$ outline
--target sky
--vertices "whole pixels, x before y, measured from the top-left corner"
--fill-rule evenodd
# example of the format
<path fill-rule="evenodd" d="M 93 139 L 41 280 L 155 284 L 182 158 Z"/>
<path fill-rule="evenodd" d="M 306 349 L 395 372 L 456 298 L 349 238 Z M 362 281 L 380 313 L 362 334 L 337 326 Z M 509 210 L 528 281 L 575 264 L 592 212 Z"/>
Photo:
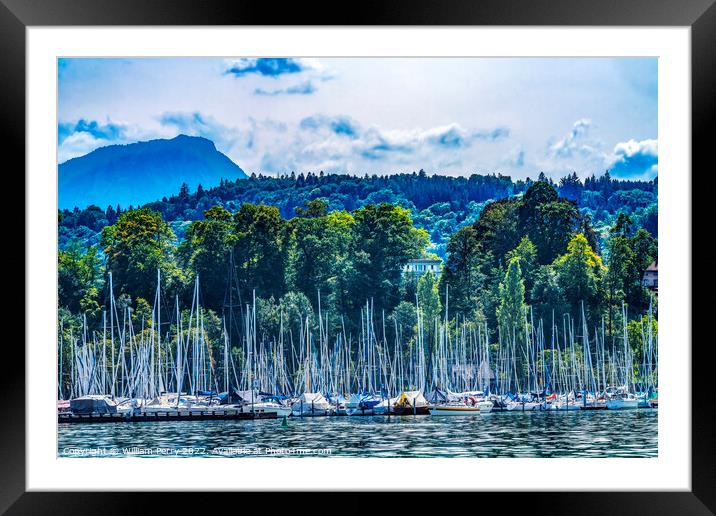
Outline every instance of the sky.
<path fill-rule="evenodd" d="M 582 178 L 608 170 L 614 178 L 653 179 L 658 173 L 657 58 L 233 58 L 63 58 L 58 60 L 58 159 L 60 163 L 100 147 L 186 134 L 206 137 L 247 172 L 267 175 L 297 172 L 384 174 L 424 170 L 430 174 L 460 175 L 502 173 L 517 179 L 535 178 L 542 172 L 556 179 L 574 171 Z"/>

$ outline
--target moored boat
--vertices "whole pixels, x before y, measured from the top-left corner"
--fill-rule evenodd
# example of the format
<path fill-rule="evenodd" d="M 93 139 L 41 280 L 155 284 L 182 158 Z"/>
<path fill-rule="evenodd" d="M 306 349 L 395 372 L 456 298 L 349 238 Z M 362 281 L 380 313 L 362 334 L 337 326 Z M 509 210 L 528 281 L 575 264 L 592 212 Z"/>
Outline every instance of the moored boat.
<path fill-rule="evenodd" d="M 429 415 L 429 405 L 422 393 L 422 391 L 404 391 L 397 398 L 395 402 L 390 404 L 390 414 L 401 415 Z"/>
<path fill-rule="evenodd" d="M 470 406 L 459 403 L 453 403 L 449 404 L 430 406 L 429 409 L 430 416 L 464 416 L 480 414 L 481 410 L 480 406 Z"/>
<path fill-rule="evenodd" d="M 624 392 L 620 392 L 612 397 L 606 400 L 606 405 L 607 409 L 612 410 L 617 410 L 638 409 L 639 401 L 634 394 Z"/>
<path fill-rule="evenodd" d="M 326 416 L 332 414 L 332 408 L 330 404 L 321 393 L 311 393 L 305 392 L 291 405 L 292 415 L 299 417 L 312 416 Z"/>
<path fill-rule="evenodd" d="M 371 415 L 375 414 L 375 407 L 381 403 L 381 398 L 375 395 L 367 394 L 351 394 L 345 403 L 346 415 Z"/>

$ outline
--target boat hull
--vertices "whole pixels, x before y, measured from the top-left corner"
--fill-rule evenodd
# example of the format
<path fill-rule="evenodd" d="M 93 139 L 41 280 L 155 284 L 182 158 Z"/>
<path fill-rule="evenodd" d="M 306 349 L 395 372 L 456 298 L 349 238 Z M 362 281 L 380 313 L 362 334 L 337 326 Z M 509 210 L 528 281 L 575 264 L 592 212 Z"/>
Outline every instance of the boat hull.
<path fill-rule="evenodd" d="M 481 410 L 478 406 L 473 407 L 467 406 L 436 406 L 428 408 L 431 416 L 463 416 L 476 415 L 480 414 Z"/>
<path fill-rule="evenodd" d="M 481 413 L 487 413 L 491 412 L 494 406 L 494 404 L 490 401 L 485 401 L 481 402 L 478 402 L 476 406 L 480 409 Z"/>
<path fill-rule="evenodd" d="M 425 406 L 420 406 L 418 407 L 392 407 L 390 413 L 394 415 L 430 415 L 429 407 Z"/>
<path fill-rule="evenodd" d="M 522 412 L 531 411 L 537 411 L 545 409 L 542 403 L 532 402 L 513 402 L 507 404 L 505 408 L 508 411 Z"/>
<path fill-rule="evenodd" d="M 606 401 L 606 405 L 607 409 L 612 410 L 626 410 L 637 409 L 639 403 L 637 399 L 612 399 Z"/>

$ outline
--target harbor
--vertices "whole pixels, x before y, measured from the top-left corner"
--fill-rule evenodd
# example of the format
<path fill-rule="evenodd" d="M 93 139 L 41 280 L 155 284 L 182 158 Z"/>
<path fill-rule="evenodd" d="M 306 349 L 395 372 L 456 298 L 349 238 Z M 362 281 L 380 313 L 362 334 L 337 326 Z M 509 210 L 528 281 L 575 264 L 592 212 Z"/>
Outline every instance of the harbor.
<path fill-rule="evenodd" d="M 545 341 L 543 321 L 528 323 L 525 312 L 525 355 L 518 362 L 514 340 L 490 345 L 487 328 L 461 326 L 459 321 L 434 319 L 434 353 L 426 351 L 421 306 L 417 306 L 417 346 L 409 348 L 407 356 L 390 352 L 390 346 L 376 337 L 370 303 L 366 304 L 356 350 L 345 333 L 331 338 L 319 307 L 317 339 L 307 322 L 301 329 L 298 358 L 292 345 L 293 362 L 286 360 L 281 332 L 275 339 L 256 338 L 256 300 L 244 310 L 242 339 L 245 347 L 243 366 L 238 369 L 229 351 L 229 335 L 224 327 L 224 353 L 218 354 L 208 346 L 199 299 L 199 281 L 197 277 L 192 307 L 185 322 L 177 304 L 173 325 L 177 334 L 161 336 L 154 326 L 161 327 L 161 306 L 157 301 L 151 313 L 152 325 L 134 329 L 130 307 L 120 322 L 113 295 L 110 299 L 110 320 L 103 319 L 103 330 L 72 339 L 69 384 L 59 384 L 58 419 L 60 426 L 87 423 L 165 424 L 211 422 L 219 425 L 266 419 L 297 419 L 342 416 L 348 419 L 369 418 L 377 425 L 383 419 L 426 416 L 441 421 L 503 413 L 531 413 L 655 411 L 658 406 L 658 386 L 656 382 L 657 347 L 652 334 L 642 336 L 642 362 L 635 365 L 625 329 L 621 346 L 608 353 L 597 329 L 591 338 L 586 326 L 575 327 L 575 320 L 565 316 L 562 334 L 553 323 L 549 343 Z M 157 273 L 156 301 L 161 299 L 161 274 Z M 212 353 L 223 357 L 221 368 L 213 361 Z M 60 378 L 67 364 L 60 362 Z M 645 317 L 651 322 L 651 308 Z"/>
<path fill-rule="evenodd" d="M 464 58 L 255 58 L 167 59 L 160 75 L 145 60 L 105 60 L 109 96 L 86 89 L 99 73 L 80 57 L 65 60 L 79 75 L 60 73 L 58 91 L 56 337 L 42 340 L 53 363 L 59 457 L 181 456 L 514 457 L 657 457 L 659 391 L 659 200 L 656 90 L 639 95 L 633 83 L 622 95 L 602 81 L 631 69 L 633 59 L 527 60 Z M 641 71 L 657 82 L 657 60 L 649 58 Z M 627 116 L 623 106 L 639 106 L 640 117 Z M 386 96 L 388 83 L 407 95 Z M 536 86 L 560 78 L 546 90 Z M 193 91 L 176 90 L 194 82 Z"/>
<path fill-rule="evenodd" d="M 654 457 L 658 456 L 657 409 L 560 413 L 547 411 L 526 413 L 500 412 L 464 417 L 408 416 L 387 416 L 308 418 L 289 418 L 285 427 L 280 420 L 155 422 L 101 425 L 60 424 L 58 434 L 58 457 L 179 457 L 240 458 L 285 457 L 355 457 L 400 458 L 421 457 L 520 458 L 574 457 L 595 458 L 618 457 Z"/>

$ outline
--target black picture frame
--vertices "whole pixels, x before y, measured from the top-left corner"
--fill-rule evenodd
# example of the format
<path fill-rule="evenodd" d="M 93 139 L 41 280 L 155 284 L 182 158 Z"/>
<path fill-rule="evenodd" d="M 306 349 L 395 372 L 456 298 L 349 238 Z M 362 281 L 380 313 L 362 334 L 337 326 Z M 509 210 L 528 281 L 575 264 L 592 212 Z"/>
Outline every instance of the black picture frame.
<path fill-rule="evenodd" d="M 0 0 L 0 110 L 2 117 L 0 144 L 5 164 L 11 156 L 16 170 L 25 170 L 25 73 L 26 45 L 25 30 L 28 26 L 151 25 L 408 25 L 686 26 L 691 27 L 692 119 L 692 169 L 709 173 L 710 131 L 716 109 L 716 6 L 712 0 L 444 0 L 438 3 L 427 0 L 364 1 L 353 6 L 337 2 L 299 2 L 278 4 L 230 0 L 199 1 L 177 0 Z M 484 508 L 508 496 L 510 509 L 573 514 L 710 514 L 716 512 L 716 462 L 708 383 L 710 368 L 711 340 L 692 347 L 692 490 L 688 492 L 625 492 L 484 494 L 480 503 Z M 122 493 L 25 493 L 25 355 L 18 339 L 3 346 L 3 361 L 16 366 L 3 368 L 2 383 L 3 416 L 0 426 L 0 510 L 9 514 L 120 513 L 148 509 L 144 497 Z M 219 497 L 174 493 L 161 495 L 162 510 L 220 510 Z M 708 320 L 709 303 L 698 303 L 692 298 L 692 321 Z M 370 506 L 355 501 L 329 501 L 327 507 L 368 510 Z M 705 201 L 706 188 L 692 190 L 693 207 Z M 401 504 L 422 504 L 424 496 L 400 496 Z M 18 250 L 26 235 L 14 236 Z M 30 323 L 30 314 L 25 311 L 25 324 Z M 248 510 L 248 504 L 232 510 Z M 33 272 L 25 268 L 25 277 Z"/>

